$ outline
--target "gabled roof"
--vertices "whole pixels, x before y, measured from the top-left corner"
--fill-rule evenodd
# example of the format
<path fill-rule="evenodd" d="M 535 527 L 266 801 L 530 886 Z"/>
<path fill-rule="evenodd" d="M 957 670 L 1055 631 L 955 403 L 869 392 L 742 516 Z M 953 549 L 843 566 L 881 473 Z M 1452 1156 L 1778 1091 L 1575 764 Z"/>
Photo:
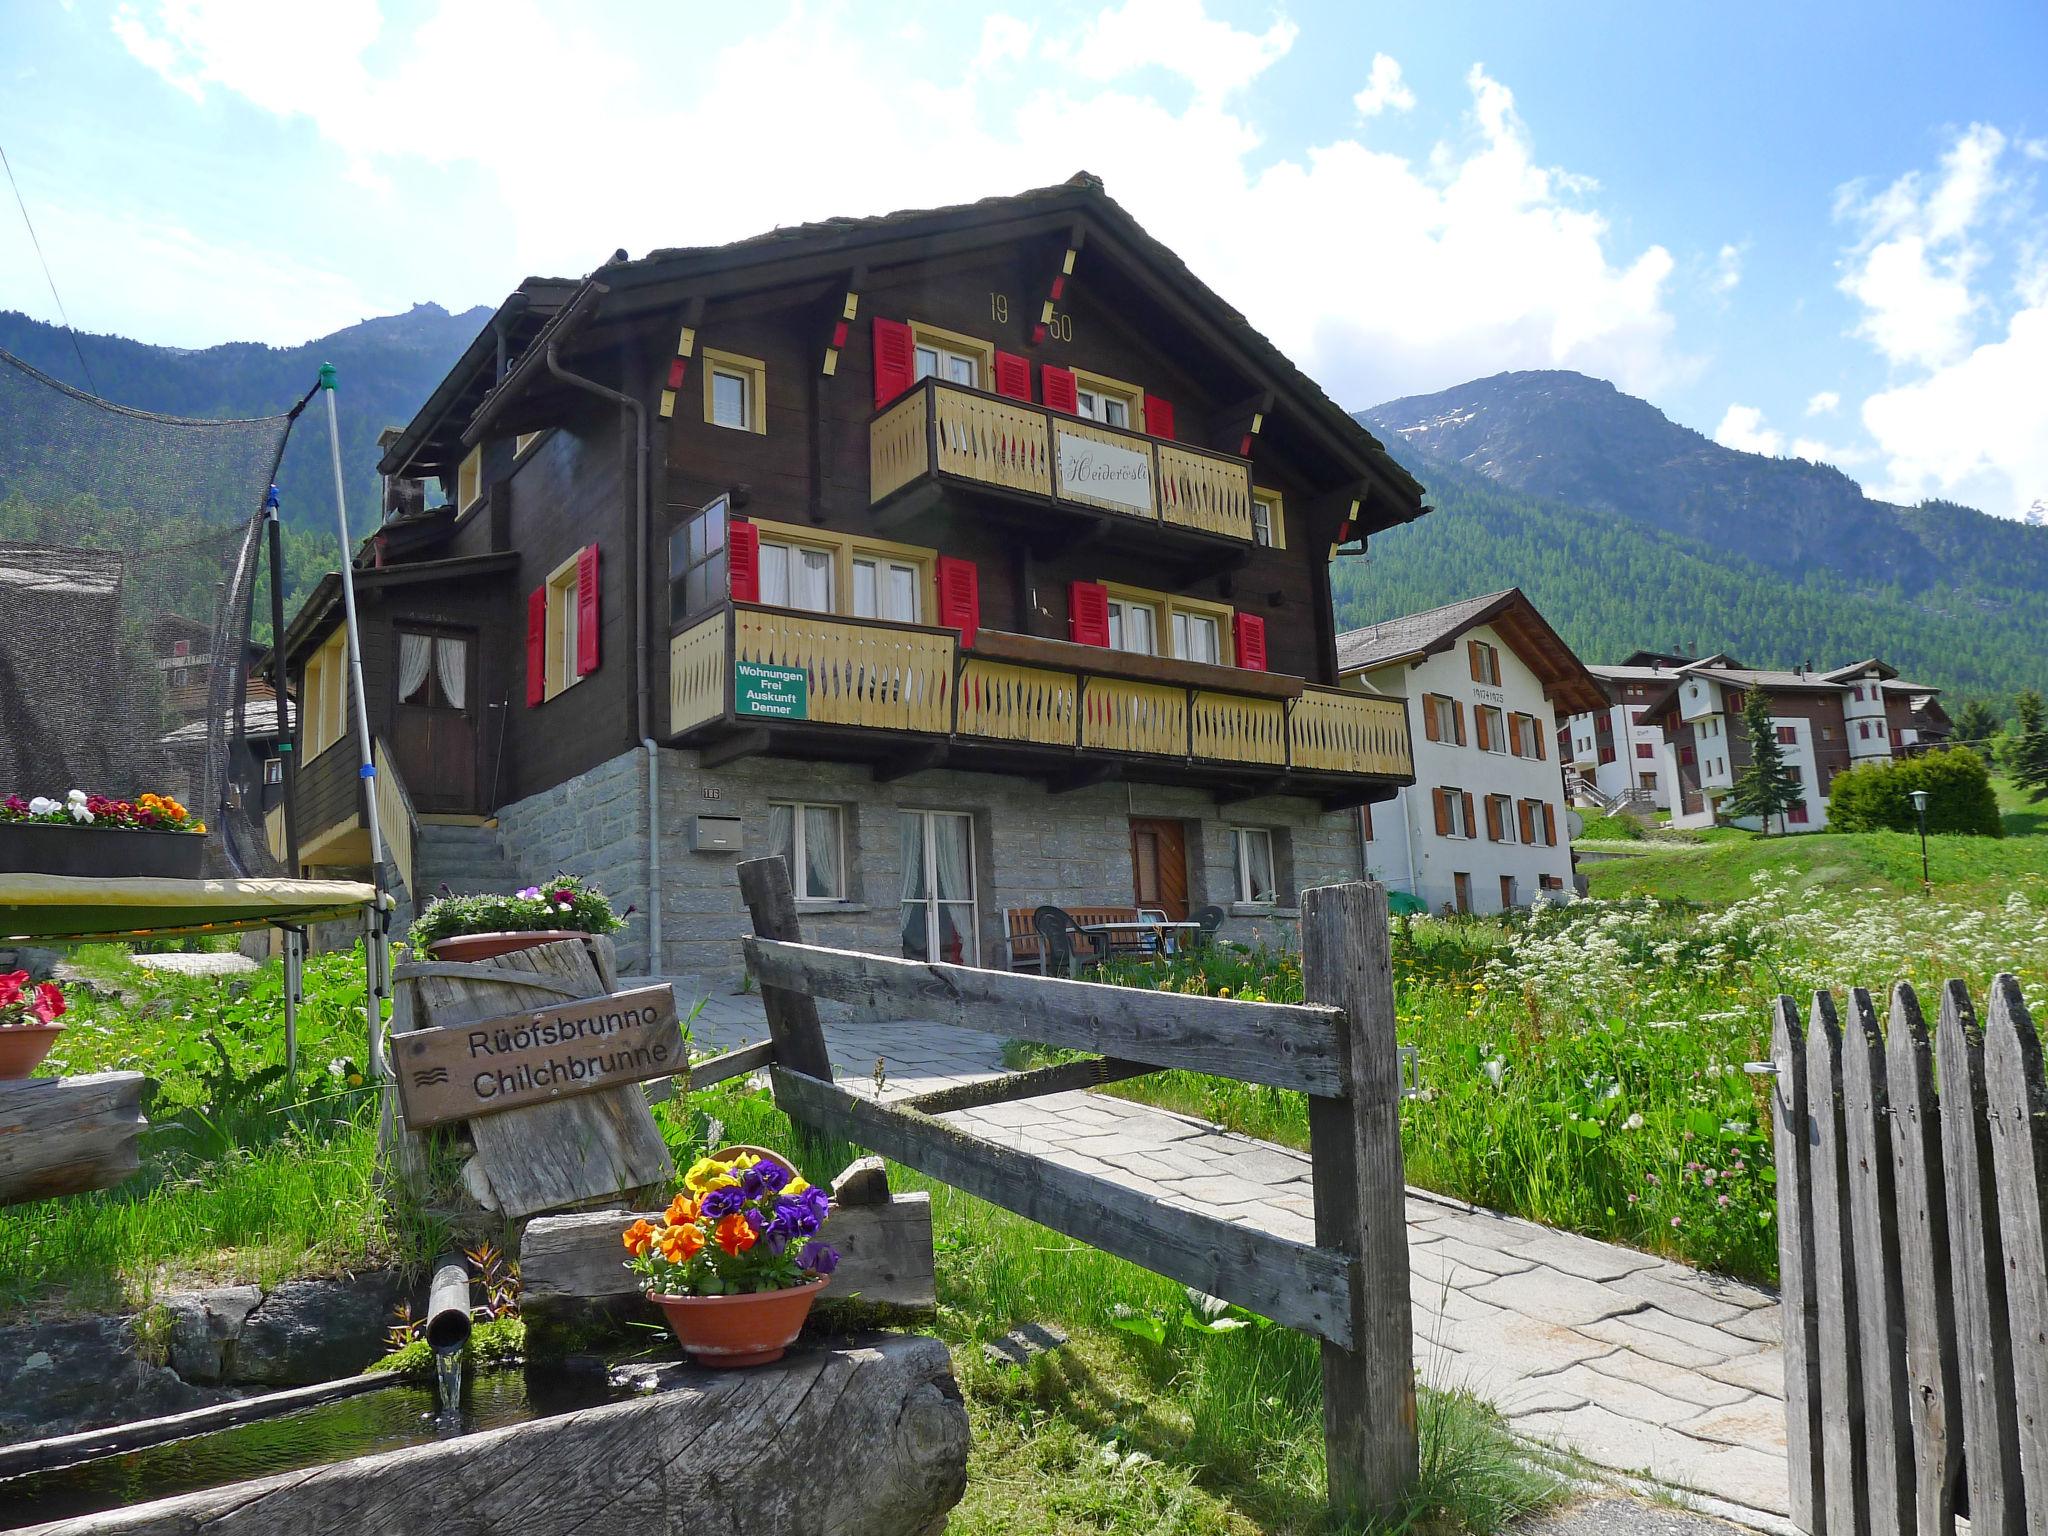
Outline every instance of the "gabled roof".
<path fill-rule="evenodd" d="M 1700 662 L 1678 669 L 1677 675 L 1683 677 L 1697 676 L 1741 688 L 1758 688 L 1768 691 L 1803 691 L 1833 693 L 1845 691 L 1845 685 L 1831 680 L 1831 675 L 1787 670 L 1744 668 L 1728 664 Z"/>
<path fill-rule="evenodd" d="M 411 460 L 460 461 L 444 431 L 424 424 L 452 401 L 473 402 L 467 432 L 470 441 L 512 412 L 513 401 L 557 387 L 537 362 L 551 340 L 564 354 L 613 344 L 633 328 L 657 319 L 670 324 L 685 303 L 806 282 L 843 282 L 851 270 L 928 256 L 933 246 L 952 251 L 1014 245 L 1025 240 L 1081 236 L 1085 253 L 1102 250 L 1116 269 L 1130 273 L 1156 304 L 1248 379 L 1247 395 L 1269 389 L 1289 407 L 1274 418 L 1276 425 L 1299 425 L 1317 448 L 1378 488 L 1364 515 L 1364 532 L 1410 520 L 1422 513 L 1423 488 L 1366 429 L 1106 193 L 1100 180 L 1084 172 L 1061 184 L 954 206 L 800 224 L 722 245 L 657 249 L 638 259 L 615 256 L 558 303 L 545 326 L 524 341 L 522 362 L 499 378 L 483 367 L 493 349 L 483 335 L 380 462 L 383 473 L 401 473 Z M 526 429 L 509 419 L 502 430 Z M 480 370 L 488 389 L 478 393 Z"/>
<path fill-rule="evenodd" d="M 1349 675 L 1421 660 L 1449 649 L 1466 631 L 1490 624 L 1544 684 L 1545 697 L 1568 715 L 1606 708 L 1607 699 L 1598 682 L 1518 588 L 1512 588 L 1339 634 L 1337 645 L 1339 675 Z"/>
<path fill-rule="evenodd" d="M 1898 670 L 1879 658 L 1873 657 L 1856 663 L 1819 674 L 1829 681 L 1852 681 L 1864 678 L 1875 672 L 1881 680 L 1890 680 L 1899 677 Z"/>

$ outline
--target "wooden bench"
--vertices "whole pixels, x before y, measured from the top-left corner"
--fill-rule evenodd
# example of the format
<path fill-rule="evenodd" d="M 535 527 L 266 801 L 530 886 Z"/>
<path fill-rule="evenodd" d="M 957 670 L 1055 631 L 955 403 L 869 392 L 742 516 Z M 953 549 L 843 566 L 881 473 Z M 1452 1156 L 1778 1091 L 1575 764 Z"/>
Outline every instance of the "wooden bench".
<path fill-rule="evenodd" d="M 1005 909 L 1006 940 L 1009 956 L 1009 970 L 1025 969 L 1044 972 L 1043 942 L 1032 923 L 1037 906 L 1027 906 Z M 1139 914 L 1135 906 L 1062 906 L 1082 927 L 1100 923 L 1137 921 Z M 1077 951 L 1093 945 L 1094 939 L 1083 937 L 1075 939 Z"/>

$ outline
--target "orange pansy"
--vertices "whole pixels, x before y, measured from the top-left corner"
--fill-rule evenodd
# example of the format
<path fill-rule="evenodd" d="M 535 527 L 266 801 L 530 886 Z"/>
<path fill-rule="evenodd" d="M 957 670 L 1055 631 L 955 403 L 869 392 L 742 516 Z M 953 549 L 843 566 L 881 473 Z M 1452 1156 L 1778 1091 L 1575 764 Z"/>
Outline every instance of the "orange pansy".
<path fill-rule="evenodd" d="M 729 1255 L 735 1256 L 751 1248 L 757 1240 L 757 1235 L 752 1227 L 741 1214 L 736 1212 L 719 1221 L 715 1235 L 720 1247 Z"/>
<path fill-rule="evenodd" d="M 693 1225 L 673 1225 L 664 1228 L 655 1240 L 663 1258 L 672 1263 L 681 1264 L 695 1257 L 704 1245 L 703 1234 Z"/>
<path fill-rule="evenodd" d="M 700 1213 L 700 1201 L 679 1192 L 672 1200 L 665 1213 L 665 1221 L 671 1225 L 690 1224 L 696 1221 Z"/>
<path fill-rule="evenodd" d="M 654 1242 L 655 1230 L 645 1219 L 636 1221 L 623 1233 L 623 1245 L 635 1258 L 646 1254 Z"/>

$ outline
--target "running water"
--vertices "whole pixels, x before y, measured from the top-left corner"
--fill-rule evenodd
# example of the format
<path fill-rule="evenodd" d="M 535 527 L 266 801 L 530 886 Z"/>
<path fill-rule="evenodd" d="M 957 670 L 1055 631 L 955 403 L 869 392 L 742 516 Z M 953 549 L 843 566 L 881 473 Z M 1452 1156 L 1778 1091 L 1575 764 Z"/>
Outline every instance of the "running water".
<path fill-rule="evenodd" d="M 464 1376 L 464 1349 L 458 1347 L 451 1350 L 435 1352 L 435 1377 L 437 1401 L 441 1415 L 455 1414 L 460 1411 Z"/>

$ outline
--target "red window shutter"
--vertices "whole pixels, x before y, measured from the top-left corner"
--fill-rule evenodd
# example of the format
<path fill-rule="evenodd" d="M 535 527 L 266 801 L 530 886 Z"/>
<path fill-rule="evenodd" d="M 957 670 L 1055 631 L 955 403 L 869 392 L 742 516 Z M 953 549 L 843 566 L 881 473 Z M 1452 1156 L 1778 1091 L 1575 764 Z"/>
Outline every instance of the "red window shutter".
<path fill-rule="evenodd" d="M 1236 664 L 1241 669 L 1265 671 L 1267 667 L 1265 627 L 1263 617 L 1239 612 L 1235 617 L 1235 642 Z"/>
<path fill-rule="evenodd" d="M 529 707 L 537 706 L 544 701 L 546 694 L 546 644 L 547 596 L 545 587 L 533 589 L 528 598 L 526 649 L 526 702 Z"/>
<path fill-rule="evenodd" d="M 1030 367 L 1028 360 L 1017 355 L 997 350 L 994 355 L 995 390 L 997 394 L 1029 402 L 1031 398 Z"/>
<path fill-rule="evenodd" d="M 979 613 L 978 568 L 972 561 L 940 555 L 936 563 L 936 581 L 938 592 L 939 624 L 960 630 L 961 644 L 972 648 L 978 631 Z"/>
<path fill-rule="evenodd" d="M 598 670 L 600 655 L 599 628 L 599 550 L 596 544 L 583 547 L 578 556 L 577 615 L 577 676 L 583 676 Z"/>
<path fill-rule="evenodd" d="M 1106 647 L 1110 644 L 1107 590 L 1101 584 L 1074 580 L 1069 587 L 1069 609 L 1070 639 L 1078 643 Z"/>
<path fill-rule="evenodd" d="M 1071 371 L 1048 364 L 1041 366 L 1041 397 L 1045 407 L 1070 414 L 1078 414 L 1078 400 L 1075 376 Z"/>
<path fill-rule="evenodd" d="M 875 407 L 880 409 L 911 388 L 915 382 L 914 342 L 911 327 L 905 322 L 877 317 L 873 320 L 873 370 Z"/>
<path fill-rule="evenodd" d="M 730 596 L 734 601 L 759 602 L 759 528 L 749 521 L 733 519 L 728 524 L 727 545 Z"/>
<path fill-rule="evenodd" d="M 1160 438 L 1172 439 L 1176 436 L 1174 409 L 1169 400 L 1147 393 L 1144 397 L 1144 417 L 1146 430 L 1149 435 Z"/>

